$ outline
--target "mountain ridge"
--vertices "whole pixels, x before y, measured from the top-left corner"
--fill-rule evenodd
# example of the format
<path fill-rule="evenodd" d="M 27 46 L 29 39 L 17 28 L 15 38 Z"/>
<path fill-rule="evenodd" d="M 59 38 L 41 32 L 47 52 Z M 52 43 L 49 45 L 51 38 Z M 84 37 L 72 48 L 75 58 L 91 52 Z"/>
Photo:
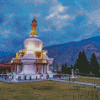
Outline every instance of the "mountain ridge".
<path fill-rule="evenodd" d="M 95 54 L 100 65 L 100 36 L 95 36 L 97 37 L 94 37 L 86 39 L 79 41 L 74 41 L 62 44 L 60 44 L 49 46 L 43 47 L 43 50 L 47 50 L 48 52 L 48 54 L 47 54 L 50 58 L 54 58 L 54 60 L 53 67 L 55 64 L 55 62 L 58 62 L 60 67 L 61 65 L 61 64 L 66 62 L 68 66 L 69 65 L 74 65 L 75 62 L 77 58 L 80 51 L 84 51 L 86 54 L 88 60 L 90 60 L 92 53 L 96 53 Z M 5 63 L 6 61 L 6 63 L 10 61 L 11 59 L 12 58 L 16 56 L 14 55 L 10 55 L 5 57 L 0 58 L 0 63 Z"/>

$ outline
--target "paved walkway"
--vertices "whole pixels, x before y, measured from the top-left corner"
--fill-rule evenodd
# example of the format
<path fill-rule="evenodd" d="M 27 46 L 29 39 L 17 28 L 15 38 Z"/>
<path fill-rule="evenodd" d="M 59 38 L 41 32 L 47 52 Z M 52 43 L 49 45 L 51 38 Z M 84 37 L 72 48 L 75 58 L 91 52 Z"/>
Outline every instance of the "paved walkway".
<path fill-rule="evenodd" d="M 35 80 L 37 79 L 29 80 L 19 80 L 18 82 L 14 82 L 16 83 L 29 82 L 42 81 L 48 80 L 55 81 L 68 83 L 79 84 L 93 86 L 97 86 L 97 84 L 89 83 L 82 82 L 78 82 L 74 81 L 73 83 L 73 81 L 61 80 L 62 79 L 69 79 L 69 77 L 66 77 L 62 78 L 53 78 L 49 79 L 51 78 L 47 79 L 39 79 Z M 0 77 L 0 81 L 2 81 L 8 83 L 12 83 L 12 81 L 7 79 L 6 80 L 1 78 Z"/>
<path fill-rule="evenodd" d="M 47 80 L 51 80 L 56 79 L 54 80 L 64 79 L 68 79 L 70 77 L 63 77 L 65 78 L 61 77 L 63 78 L 55 78 L 43 79 L 39 79 L 35 80 L 37 79 L 27 80 L 20 80 L 16 82 L 13 83 L 16 83 L 29 82 L 42 81 Z M 8 83 L 12 83 L 12 81 L 8 79 L 2 78 L 4 79 L 0 78 L 0 82 L 1 81 Z"/>
<path fill-rule="evenodd" d="M 78 84 L 87 85 L 93 86 L 97 86 L 97 84 L 89 83 L 82 82 L 78 82 L 74 81 L 75 82 L 71 81 L 64 80 L 56 79 L 50 79 L 53 81 L 63 82 L 70 83 Z"/>

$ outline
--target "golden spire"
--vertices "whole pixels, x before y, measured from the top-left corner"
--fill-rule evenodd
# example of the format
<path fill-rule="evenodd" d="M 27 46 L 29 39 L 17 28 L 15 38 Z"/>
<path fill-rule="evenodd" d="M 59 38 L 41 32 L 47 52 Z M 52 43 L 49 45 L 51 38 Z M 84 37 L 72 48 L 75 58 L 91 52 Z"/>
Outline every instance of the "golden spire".
<path fill-rule="evenodd" d="M 37 25 L 37 22 L 34 17 L 34 21 L 33 19 L 31 26 L 33 27 L 31 31 L 30 35 L 36 35 L 37 37 L 37 33 L 36 29 Z"/>
<path fill-rule="evenodd" d="M 16 58 L 19 58 L 19 53 L 17 51 L 16 56 Z"/>

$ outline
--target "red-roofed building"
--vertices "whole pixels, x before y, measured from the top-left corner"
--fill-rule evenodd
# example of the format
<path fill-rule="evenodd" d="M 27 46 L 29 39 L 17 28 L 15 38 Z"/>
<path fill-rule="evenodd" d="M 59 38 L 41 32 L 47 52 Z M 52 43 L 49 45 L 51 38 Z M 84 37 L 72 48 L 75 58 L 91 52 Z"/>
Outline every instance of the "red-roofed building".
<path fill-rule="evenodd" d="M 15 65 L 10 64 L 12 63 L 2 63 L 4 64 L 0 64 L 0 73 L 2 73 L 2 70 L 5 74 L 6 72 L 6 70 L 9 70 L 7 71 L 12 72 L 15 66 Z"/>

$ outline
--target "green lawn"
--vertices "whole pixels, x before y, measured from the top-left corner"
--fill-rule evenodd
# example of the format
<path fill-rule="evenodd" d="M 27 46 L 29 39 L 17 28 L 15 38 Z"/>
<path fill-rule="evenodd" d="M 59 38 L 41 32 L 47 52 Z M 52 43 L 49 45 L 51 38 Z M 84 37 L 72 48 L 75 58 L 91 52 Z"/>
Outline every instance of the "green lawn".
<path fill-rule="evenodd" d="M 92 100 L 91 94 L 92 92 L 91 93 L 92 89 L 94 91 L 98 91 L 92 86 L 88 86 L 76 84 L 67 83 L 51 81 L 42 81 L 38 82 L 32 82 L 11 84 L 6 83 L 2 82 L 0 82 L 0 100 L 76 100 L 78 99 L 76 99 L 79 94 L 79 100 L 89 100 L 90 97 L 90 100 Z M 88 93 L 89 91 L 90 95 L 88 97 Z M 99 93 L 99 97 L 100 99 L 100 95 Z M 100 100 L 99 98 L 98 100 Z M 73 98 L 74 96 L 74 99 Z"/>

